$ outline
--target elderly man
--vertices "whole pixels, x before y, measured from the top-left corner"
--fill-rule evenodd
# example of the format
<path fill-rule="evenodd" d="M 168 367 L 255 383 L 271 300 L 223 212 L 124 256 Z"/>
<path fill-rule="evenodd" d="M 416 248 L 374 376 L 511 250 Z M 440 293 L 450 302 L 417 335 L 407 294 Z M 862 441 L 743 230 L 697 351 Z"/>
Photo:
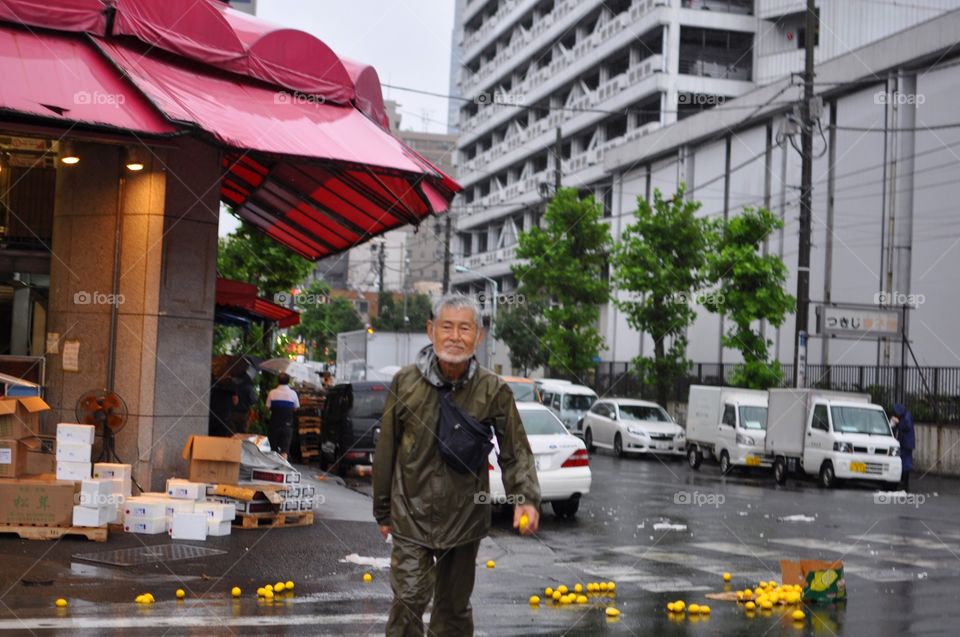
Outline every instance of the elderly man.
<path fill-rule="evenodd" d="M 499 444 L 499 456 L 506 492 L 516 502 L 513 525 L 525 536 L 538 530 L 540 495 L 533 456 L 510 389 L 493 373 L 480 367 L 473 353 L 483 335 L 477 303 L 462 295 L 446 295 L 436 303 L 426 327 L 432 344 L 420 351 L 415 364 L 403 368 L 395 376 L 386 405 L 374 462 L 374 515 L 384 537 L 392 533 L 391 583 L 394 594 L 386 631 L 388 636 L 424 635 L 422 615 L 433 597 L 429 635 L 473 635 L 471 602 L 479 543 L 490 529 L 489 476 L 486 456 L 493 433 Z M 464 429 L 482 430 L 486 439 L 465 435 Z"/>

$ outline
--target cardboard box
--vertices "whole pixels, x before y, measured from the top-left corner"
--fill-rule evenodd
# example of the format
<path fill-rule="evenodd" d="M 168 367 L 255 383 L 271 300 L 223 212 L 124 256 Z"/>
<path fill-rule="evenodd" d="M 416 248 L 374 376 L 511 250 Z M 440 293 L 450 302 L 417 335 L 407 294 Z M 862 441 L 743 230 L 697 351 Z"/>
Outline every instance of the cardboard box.
<path fill-rule="evenodd" d="M 843 562 L 839 561 L 829 562 L 821 560 L 803 560 L 797 561 L 781 560 L 781 568 L 782 580 L 783 584 L 798 584 L 803 586 L 802 596 L 803 602 L 829 603 L 846 599 L 846 592 Z"/>
<path fill-rule="evenodd" d="M 174 540 L 196 540 L 201 541 L 206 540 L 208 527 L 207 523 L 208 519 L 207 515 L 203 513 L 178 513 L 173 516 L 169 529 L 170 538 Z"/>
<path fill-rule="evenodd" d="M 78 490 L 78 485 L 71 481 L 60 481 L 36 478 L 23 478 L 15 480 L 0 480 L 0 523 L 14 525 L 72 526 L 74 497 Z"/>
<path fill-rule="evenodd" d="M 172 478 L 167 480 L 166 487 L 167 495 L 172 498 L 190 500 L 194 501 L 201 500 L 205 497 L 208 485 L 205 483 L 193 482 L 186 480 Z"/>
<path fill-rule="evenodd" d="M 232 524 L 229 520 L 219 522 L 212 520 L 208 520 L 207 536 L 211 537 L 230 536 Z"/>
<path fill-rule="evenodd" d="M 35 397 L 6 398 L 0 399 L 0 439 L 19 439 L 40 435 L 40 413 L 51 408 L 40 398 Z"/>
<path fill-rule="evenodd" d="M 95 425 L 68 423 L 58 423 L 56 438 L 58 443 L 73 443 L 90 445 L 94 445 L 95 433 Z"/>
<path fill-rule="evenodd" d="M 116 517 L 116 507 L 105 506 L 97 507 L 89 507 L 78 505 L 73 506 L 73 526 L 82 527 L 98 527 L 107 524 Z"/>
<path fill-rule="evenodd" d="M 40 443 L 37 449 L 32 448 L 28 450 L 24 475 L 29 476 L 34 476 L 42 474 L 55 474 L 56 469 L 55 454 L 55 438 L 47 436 L 42 436 L 35 439 Z"/>
<path fill-rule="evenodd" d="M 11 439 L 2 439 L 0 442 L 0 478 L 17 478 L 25 474 L 26 470 L 28 447 L 23 441 Z"/>
<path fill-rule="evenodd" d="M 300 484 L 301 474 L 295 471 L 278 471 L 272 470 L 254 469 L 251 474 L 251 479 L 255 481 L 261 481 L 274 484 Z"/>
<path fill-rule="evenodd" d="M 195 511 L 207 515 L 208 519 L 215 522 L 231 521 L 235 519 L 236 509 L 235 505 L 215 502 L 200 502 L 196 504 Z"/>
<path fill-rule="evenodd" d="M 158 534 L 167 532 L 167 521 L 165 517 L 161 516 L 160 517 L 144 518 L 137 518 L 129 519 L 125 518 L 124 523 L 124 531 L 129 533 L 144 534 Z"/>
<path fill-rule="evenodd" d="M 59 440 L 56 443 L 56 451 L 55 455 L 56 461 L 83 462 L 87 463 L 91 461 L 92 451 L 92 447 L 90 444 L 75 442 L 63 442 Z"/>
<path fill-rule="evenodd" d="M 124 504 L 124 519 L 129 520 L 134 518 L 139 519 L 151 519 L 158 518 L 165 519 L 167 502 L 153 497 L 128 497 Z"/>
<path fill-rule="evenodd" d="M 185 460 L 189 460 L 189 478 L 191 482 L 236 484 L 239 478 L 242 440 L 235 438 L 231 438 L 200 436 L 191 436 L 183 449 L 182 456 Z"/>
<path fill-rule="evenodd" d="M 56 476 L 57 480 L 67 480 L 80 481 L 91 477 L 92 465 L 90 462 L 80 462 L 58 461 L 56 467 Z"/>
<path fill-rule="evenodd" d="M 93 478 L 103 478 L 118 479 L 122 480 L 123 487 L 122 492 L 124 496 L 130 496 L 133 494 L 132 487 L 132 476 L 131 465 L 127 464 L 109 463 L 95 463 L 93 466 Z"/>

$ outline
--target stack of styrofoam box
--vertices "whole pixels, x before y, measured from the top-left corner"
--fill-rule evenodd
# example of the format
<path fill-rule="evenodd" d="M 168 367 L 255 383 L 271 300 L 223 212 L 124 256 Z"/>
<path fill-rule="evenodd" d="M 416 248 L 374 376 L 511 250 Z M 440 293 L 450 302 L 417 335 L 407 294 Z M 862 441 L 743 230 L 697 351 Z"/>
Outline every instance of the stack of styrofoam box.
<path fill-rule="evenodd" d="M 95 434 L 95 426 L 89 425 L 66 423 L 61 423 L 57 425 L 56 444 L 56 480 L 78 481 L 90 478 L 92 469 L 91 460 L 92 450 Z"/>
<path fill-rule="evenodd" d="M 123 517 L 124 531 L 129 533 L 146 534 L 157 534 L 167 532 L 167 522 L 166 513 L 167 499 L 160 494 L 145 494 L 141 496 L 126 498 L 123 508 L 124 512 Z"/>
<path fill-rule="evenodd" d="M 122 501 L 116 493 L 119 481 L 110 479 L 88 479 L 81 480 L 81 488 L 79 498 L 79 504 L 73 507 L 73 525 L 79 527 L 96 527 L 117 522 L 119 515 L 119 511 Z"/>
<path fill-rule="evenodd" d="M 214 537 L 231 535 L 231 525 L 236 516 L 236 507 L 233 503 L 212 501 L 208 500 L 196 504 L 195 511 L 199 513 L 204 513 L 207 517 L 207 536 Z"/>
<path fill-rule="evenodd" d="M 312 511 L 314 507 L 315 497 L 315 487 L 311 486 L 295 484 L 291 484 L 286 491 L 281 492 L 282 501 L 281 506 L 281 510 L 287 512 L 294 512 L 299 511 L 303 512 Z"/>
<path fill-rule="evenodd" d="M 208 529 L 208 516 L 206 512 L 197 510 L 198 500 L 203 500 L 206 495 L 207 484 L 178 479 L 168 479 L 167 484 L 168 510 L 169 516 L 167 530 L 171 538 L 175 540 L 206 540 Z"/>
<path fill-rule="evenodd" d="M 131 465 L 127 464 L 109 463 L 95 463 L 93 466 L 93 477 L 101 479 L 113 479 L 119 481 L 117 489 L 117 493 L 125 497 L 133 496 L 132 483 L 132 474 Z"/>

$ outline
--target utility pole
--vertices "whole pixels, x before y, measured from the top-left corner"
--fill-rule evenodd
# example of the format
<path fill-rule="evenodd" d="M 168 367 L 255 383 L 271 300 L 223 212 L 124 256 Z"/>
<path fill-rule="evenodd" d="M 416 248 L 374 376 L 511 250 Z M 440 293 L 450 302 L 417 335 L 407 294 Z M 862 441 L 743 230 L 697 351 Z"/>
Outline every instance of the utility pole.
<path fill-rule="evenodd" d="M 800 210 L 800 231 L 797 278 L 797 309 L 795 323 L 794 356 L 794 386 L 803 386 L 805 382 L 806 344 L 808 325 L 809 303 L 809 276 L 811 241 L 813 142 L 813 128 L 812 105 L 814 94 L 814 53 L 818 30 L 818 20 L 814 0 L 807 0 L 807 9 L 805 19 L 805 63 L 803 100 L 800 106 L 801 126 L 801 144 L 802 164 Z"/>
<path fill-rule="evenodd" d="M 556 126 L 555 151 L 555 196 L 558 195 L 562 185 L 562 137 L 561 126 Z"/>
<path fill-rule="evenodd" d="M 385 267 L 385 242 L 381 241 L 379 248 L 378 262 L 379 282 L 379 293 L 382 295 L 385 289 L 384 281 Z"/>
<path fill-rule="evenodd" d="M 452 258 L 451 247 L 452 221 L 450 211 L 445 216 L 443 270 L 442 293 L 447 294 L 450 288 L 450 271 Z"/>

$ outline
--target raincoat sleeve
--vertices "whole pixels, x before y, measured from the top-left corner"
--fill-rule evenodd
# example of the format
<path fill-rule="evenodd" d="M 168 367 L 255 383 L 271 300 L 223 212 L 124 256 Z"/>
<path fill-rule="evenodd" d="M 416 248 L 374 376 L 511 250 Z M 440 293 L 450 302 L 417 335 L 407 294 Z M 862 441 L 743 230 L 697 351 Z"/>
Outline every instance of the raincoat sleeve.
<path fill-rule="evenodd" d="M 501 467 L 506 494 L 517 497 L 517 501 L 537 507 L 540 505 L 540 489 L 536 472 L 535 462 L 513 395 L 507 386 L 503 385 L 497 393 L 495 399 L 498 414 L 495 418 L 495 432 L 500 450 L 499 463 Z"/>
<path fill-rule="evenodd" d="M 402 433 L 396 419 L 396 409 L 399 380 L 399 373 L 393 380 L 385 404 L 383 417 L 380 424 L 380 435 L 376 446 L 373 470 L 373 513 L 378 525 L 390 525 L 391 497 L 391 491 L 395 461 L 400 439 Z"/>

